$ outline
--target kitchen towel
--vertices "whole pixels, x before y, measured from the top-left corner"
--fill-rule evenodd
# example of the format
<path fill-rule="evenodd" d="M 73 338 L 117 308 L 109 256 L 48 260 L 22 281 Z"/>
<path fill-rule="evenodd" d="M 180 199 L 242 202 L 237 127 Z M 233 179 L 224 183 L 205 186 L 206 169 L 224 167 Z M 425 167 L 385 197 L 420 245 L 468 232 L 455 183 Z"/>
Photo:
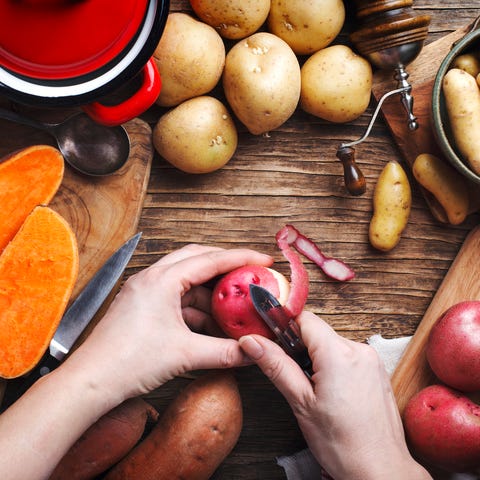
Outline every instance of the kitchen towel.
<path fill-rule="evenodd" d="M 277 464 L 284 468 L 286 476 L 288 480 L 333 480 L 321 467 L 308 448 L 289 456 L 282 456 L 277 458 Z M 375 349 L 384 362 L 388 374 L 391 375 L 412 337 L 411 336 L 392 339 L 386 339 L 379 335 L 374 335 L 367 340 L 370 345 Z M 460 474 L 453 474 L 444 480 L 479 480 L 478 475 Z M 335 479 L 338 480 L 347 480 L 345 479 Z"/>

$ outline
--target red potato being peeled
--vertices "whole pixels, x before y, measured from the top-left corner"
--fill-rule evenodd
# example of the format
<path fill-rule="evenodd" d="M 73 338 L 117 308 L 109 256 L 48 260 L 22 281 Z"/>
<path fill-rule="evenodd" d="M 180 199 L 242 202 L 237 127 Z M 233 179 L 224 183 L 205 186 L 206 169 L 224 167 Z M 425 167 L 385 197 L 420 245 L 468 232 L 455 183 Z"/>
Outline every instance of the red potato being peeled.
<path fill-rule="evenodd" d="M 405 409 L 403 420 L 407 439 L 413 451 L 421 459 L 431 464 L 452 472 L 465 472 L 474 470 L 480 467 L 480 406 L 474 403 L 468 398 L 457 391 L 442 385 L 430 385 L 419 392 L 410 400 Z"/>
<path fill-rule="evenodd" d="M 271 339 L 275 338 L 272 332 L 257 313 L 250 297 L 249 288 L 250 284 L 260 285 L 268 290 L 278 299 L 281 304 L 285 304 L 288 298 L 291 286 L 285 276 L 275 270 L 261 266 L 253 265 L 248 265 L 232 271 L 222 277 L 216 285 L 212 295 L 212 315 L 222 329 L 230 338 L 238 339 L 245 334 L 259 334 Z"/>
<path fill-rule="evenodd" d="M 291 246 L 321 268 L 326 275 L 333 279 L 341 281 L 347 281 L 355 278 L 355 273 L 347 264 L 335 258 L 326 256 L 312 240 L 306 237 L 292 225 L 285 225 L 275 236 L 276 242 L 283 255 L 290 264 L 291 274 L 290 284 L 284 276 L 275 270 L 260 266 L 244 266 L 229 273 L 219 281 L 213 291 L 211 307 L 213 317 L 225 333 L 231 337 L 237 339 L 244 335 L 256 333 L 274 339 L 274 336 L 255 309 L 250 296 L 249 287 L 250 283 L 262 286 L 276 297 L 289 317 L 294 319 L 302 312 L 307 300 L 309 288 L 309 277 L 300 257 Z"/>
<path fill-rule="evenodd" d="M 434 325 L 429 335 L 426 347 L 426 354 L 429 365 L 437 377 L 448 386 L 464 392 L 474 392 L 480 390 L 480 301 L 463 301 L 454 305 L 441 315 Z"/>

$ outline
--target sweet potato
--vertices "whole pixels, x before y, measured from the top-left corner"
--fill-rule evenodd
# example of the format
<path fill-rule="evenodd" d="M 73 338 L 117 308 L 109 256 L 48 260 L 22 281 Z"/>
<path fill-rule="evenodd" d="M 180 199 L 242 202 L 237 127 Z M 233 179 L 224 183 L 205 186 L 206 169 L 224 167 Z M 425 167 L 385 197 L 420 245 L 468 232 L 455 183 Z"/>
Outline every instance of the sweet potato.
<path fill-rule="evenodd" d="M 51 475 L 49 480 L 90 480 L 104 472 L 123 458 L 138 442 L 143 434 L 148 420 L 156 421 L 159 413 L 148 403 L 139 397 L 126 401 L 103 416 L 86 431 L 69 450 L 59 463 Z"/>
<path fill-rule="evenodd" d="M 59 323 L 69 299 L 78 274 L 78 249 L 75 235 L 66 221 L 57 213 L 48 207 L 39 206 L 35 208 L 27 218 L 14 238 L 7 246 L 0 257 L 0 377 L 13 378 L 23 375 L 32 369 L 43 355 Z"/>
<path fill-rule="evenodd" d="M 2 207 L 0 211 L 0 253 L 14 236 L 35 206 L 39 205 L 47 205 L 57 192 L 63 178 L 64 170 L 64 161 L 60 152 L 53 147 L 45 145 L 36 145 L 19 151 L 3 159 L 0 165 L 0 203 Z"/>
<path fill-rule="evenodd" d="M 241 432 L 243 419 L 242 406 L 237 384 L 232 374 L 226 371 L 210 373 L 198 378 L 188 385 L 169 406 L 150 434 L 105 476 L 106 480 L 182 480 L 208 480 L 235 445 Z"/>

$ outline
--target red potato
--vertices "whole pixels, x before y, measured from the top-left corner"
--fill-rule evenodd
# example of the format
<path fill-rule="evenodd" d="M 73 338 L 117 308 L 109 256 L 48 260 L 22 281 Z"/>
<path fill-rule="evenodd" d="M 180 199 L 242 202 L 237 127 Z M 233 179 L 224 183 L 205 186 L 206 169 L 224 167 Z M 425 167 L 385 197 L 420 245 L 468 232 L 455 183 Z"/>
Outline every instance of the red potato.
<path fill-rule="evenodd" d="M 119 461 L 137 444 L 144 432 L 147 420 L 157 421 L 158 413 L 150 404 L 140 398 L 134 398 L 126 401 L 102 417 L 85 432 L 70 449 L 59 463 L 50 477 L 50 480 L 89 480 L 97 477 Z"/>
<path fill-rule="evenodd" d="M 441 315 L 431 330 L 426 347 L 426 356 L 432 370 L 441 381 L 451 387 L 464 392 L 472 392 L 480 390 L 480 301 L 463 301 L 454 305 Z"/>
<path fill-rule="evenodd" d="M 289 281 L 281 274 L 275 270 L 260 266 L 248 265 L 237 269 L 227 274 L 216 284 L 212 296 L 212 315 L 225 333 L 232 338 L 238 339 L 245 334 L 259 334 L 272 339 L 276 338 L 273 333 L 264 322 L 256 311 L 249 294 L 249 284 L 259 285 L 270 291 L 283 305 L 286 301 L 290 290 Z"/>
<path fill-rule="evenodd" d="M 480 467 L 480 406 L 474 403 L 468 398 L 459 392 L 442 385 L 431 385 L 423 389 L 412 398 L 407 405 L 404 412 L 404 425 L 407 439 L 415 454 L 421 459 L 431 464 L 452 472 L 464 472 L 473 470 Z"/>

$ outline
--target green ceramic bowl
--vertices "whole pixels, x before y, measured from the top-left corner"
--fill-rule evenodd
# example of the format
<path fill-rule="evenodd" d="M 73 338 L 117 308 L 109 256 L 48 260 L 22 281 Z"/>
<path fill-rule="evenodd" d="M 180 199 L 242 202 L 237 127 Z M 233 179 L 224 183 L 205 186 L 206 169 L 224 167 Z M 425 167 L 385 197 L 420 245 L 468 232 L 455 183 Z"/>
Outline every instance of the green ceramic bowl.
<path fill-rule="evenodd" d="M 462 175 L 480 185 L 480 176 L 473 172 L 457 150 L 450 127 L 443 94 L 442 89 L 442 84 L 444 76 L 458 55 L 475 50 L 480 53 L 480 34 L 479 17 L 473 26 L 471 31 L 453 45 L 452 49 L 442 62 L 436 76 L 432 93 L 432 106 L 433 132 L 438 145 L 446 158 Z"/>

